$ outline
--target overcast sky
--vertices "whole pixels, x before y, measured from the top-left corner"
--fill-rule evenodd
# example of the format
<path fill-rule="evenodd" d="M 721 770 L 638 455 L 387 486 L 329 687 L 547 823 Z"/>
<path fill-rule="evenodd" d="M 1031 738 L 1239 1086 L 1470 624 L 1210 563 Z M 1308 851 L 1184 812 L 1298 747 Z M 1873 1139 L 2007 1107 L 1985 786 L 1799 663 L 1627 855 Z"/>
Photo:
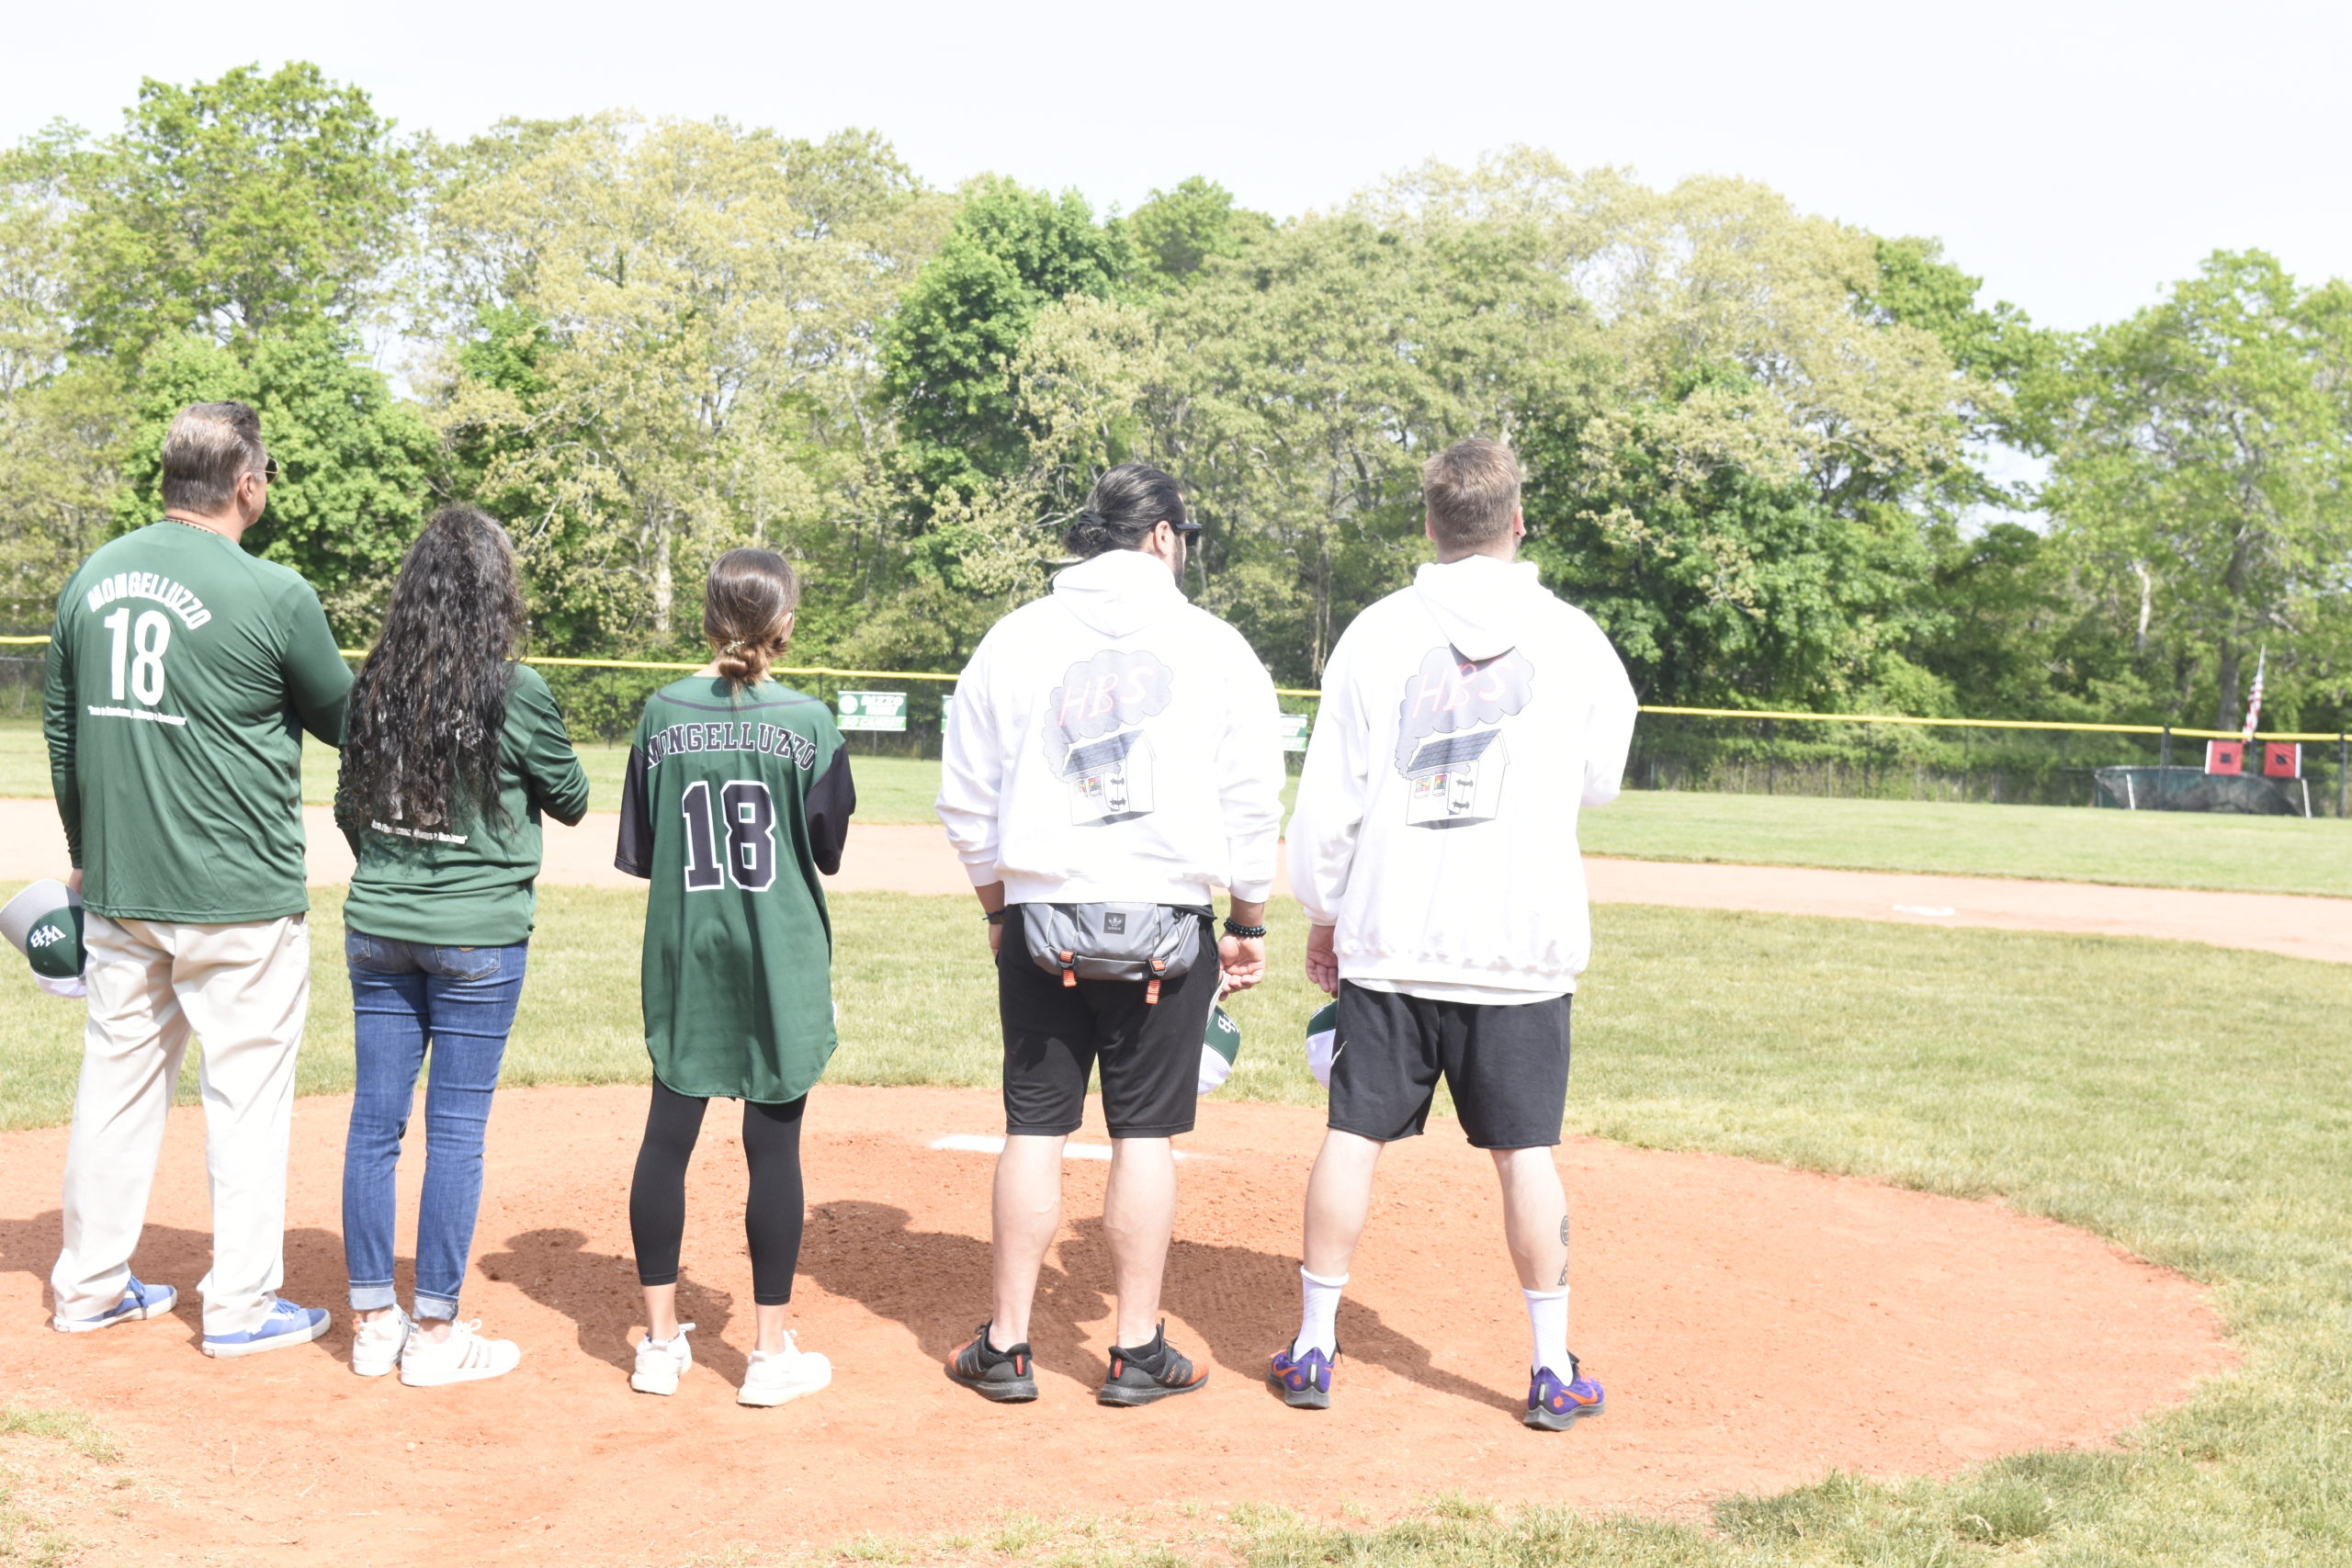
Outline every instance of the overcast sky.
<path fill-rule="evenodd" d="M 1211 0 L 1146 6 L 1047 3 L 837 6 L 416 0 L 395 6 L 111 2 L 9 7 L 0 138 L 11 141 L 55 118 L 110 130 L 144 75 L 188 83 L 244 62 L 306 58 L 365 89 L 401 125 L 461 137 L 507 115 L 554 117 L 605 107 L 734 119 L 812 137 L 849 124 L 876 127 L 933 183 L 991 169 L 1131 209 L 1154 189 L 1199 172 L 1278 215 L 1336 203 L 1370 180 L 1432 156 L 1461 163 L 1515 141 L 1547 147 L 1576 165 L 1626 164 L 1656 184 L 1700 172 L 1755 176 L 1811 209 L 1883 232 L 1939 235 L 1953 257 L 2042 322 L 2072 328 L 2129 313 L 2216 247 L 2267 247 L 2307 280 L 2352 274 L 2352 194 L 2344 72 L 2352 56 L 2352 3 L 1987 0 L 1967 6 L 1793 0 L 1634 5 L 1504 0 L 1482 7 Z"/>

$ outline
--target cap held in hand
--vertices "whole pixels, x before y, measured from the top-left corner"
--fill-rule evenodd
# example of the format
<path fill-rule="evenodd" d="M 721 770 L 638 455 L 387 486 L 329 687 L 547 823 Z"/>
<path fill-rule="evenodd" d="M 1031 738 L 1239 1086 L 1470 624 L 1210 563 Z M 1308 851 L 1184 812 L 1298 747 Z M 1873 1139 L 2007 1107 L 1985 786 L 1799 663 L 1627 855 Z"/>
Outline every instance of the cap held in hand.
<path fill-rule="evenodd" d="M 80 897 L 53 878 L 32 883 L 0 909 L 0 933 L 24 955 L 36 976 L 60 981 L 79 979 L 84 969 L 84 912 Z"/>

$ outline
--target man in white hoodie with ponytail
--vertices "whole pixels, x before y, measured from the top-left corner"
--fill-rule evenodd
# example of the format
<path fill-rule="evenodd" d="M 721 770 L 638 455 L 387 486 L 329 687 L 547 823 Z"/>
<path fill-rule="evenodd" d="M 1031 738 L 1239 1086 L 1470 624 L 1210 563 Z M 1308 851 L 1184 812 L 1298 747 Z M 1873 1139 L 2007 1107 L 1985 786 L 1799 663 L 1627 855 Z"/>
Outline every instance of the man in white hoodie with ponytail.
<path fill-rule="evenodd" d="M 1544 590 L 1532 565 L 1513 561 L 1524 531 L 1517 459 L 1500 442 L 1464 440 L 1424 465 L 1425 525 L 1439 561 L 1420 567 L 1415 582 L 1356 615 L 1331 654 L 1289 834 L 1290 880 L 1310 919 L 1307 976 L 1338 999 L 1327 1136 L 1310 1177 L 1306 1209 L 1302 1328 L 1270 1373 L 1290 1405 L 1328 1408 L 1338 1349 L 1336 1311 L 1366 1218 L 1376 1162 L 1385 1144 L 1420 1134 L 1442 1076 L 1471 1145 L 1490 1151 L 1503 1190 L 1506 1237 L 1533 1337 L 1525 1425 L 1557 1431 L 1603 1410 L 1603 1393 L 1567 1349 L 1568 1210 L 1551 1149 L 1559 1142 L 1569 1068 L 1569 1003 L 1590 945 L 1577 813 L 1617 795 L 1638 705 L 1620 659 L 1593 620 Z"/>
<path fill-rule="evenodd" d="M 1207 1373 L 1169 1345 L 1157 1314 L 1176 1199 L 1171 1137 L 1192 1131 L 1204 1032 L 1219 991 L 1257 985 L 1264 971 L 1263 907 L 1274 876 L 1283 774 L 1273 682 L 1238 631 L 1186 601 L 1180 588 L 1194 525 L 1170 476 L 1138 463 L 1104 473 L 1064 541 L 1079 562 L 1056 575 L 1053 592 L 1006 615 L 982 640 L 959 679 L 935 808 L 973 881 L 998 963 L 1007 1134 L 993 1192 L 992 1317 L 947 1362 L 951 1379 L 1001 1403 L 1037 1398 L 1028 1325 L 1040 1268 L 1059 1227 L 1064 1141 L 1080 1124 L 1089 1078 L 1098 1063 L 1113 1152 L 1103 1215 L 1118 1302 L 1108 1373 L 1096 1396 L 1105 1405 L 1139 1405 L 1200 1388 Z M 1231 896 L 1221 939 L 1210 931 L 1216 888 Z"/>

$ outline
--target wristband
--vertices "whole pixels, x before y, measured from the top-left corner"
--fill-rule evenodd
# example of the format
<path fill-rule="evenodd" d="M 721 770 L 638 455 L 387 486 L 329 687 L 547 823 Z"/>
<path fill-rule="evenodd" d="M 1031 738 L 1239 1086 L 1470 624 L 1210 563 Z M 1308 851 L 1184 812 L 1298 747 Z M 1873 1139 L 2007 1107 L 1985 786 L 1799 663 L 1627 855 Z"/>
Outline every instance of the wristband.
<path fill-rule="evenodd" d="M 1227 934 L 1238 939 L 1249 940 L 1262 939 L 1267 936 L 1269 928 L 1261 924 L 1251 926 L 1238 924 L 1229 916 L 1223 919 L 1223 929 Z"/>
<path fill-rule="evenodd" d="M 994 925 L 1001 925 L 1005 918 L 1005 910 L 1001 909 L 993 911 L 983 911 L 983 918 L 986 922 Z"/>

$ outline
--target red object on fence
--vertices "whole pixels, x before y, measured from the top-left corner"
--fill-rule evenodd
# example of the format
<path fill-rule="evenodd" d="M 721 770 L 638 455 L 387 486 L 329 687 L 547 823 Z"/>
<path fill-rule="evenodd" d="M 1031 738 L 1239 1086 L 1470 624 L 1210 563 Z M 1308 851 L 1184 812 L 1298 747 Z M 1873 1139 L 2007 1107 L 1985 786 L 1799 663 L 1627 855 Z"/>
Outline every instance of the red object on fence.
<path fill-rule="evenodd" d="M 2265 742 L 2263 770 L 2264 776 L 2273 778 L 2296 779 L 2301 777 L 2301 743 Z"/>
<path fill-rule="evenodd" d="M 2209 774 L 2237 775 L 2243 773 L 2245 743 L 2239 740 L 2209 740 L 2205 771 Z"/>

